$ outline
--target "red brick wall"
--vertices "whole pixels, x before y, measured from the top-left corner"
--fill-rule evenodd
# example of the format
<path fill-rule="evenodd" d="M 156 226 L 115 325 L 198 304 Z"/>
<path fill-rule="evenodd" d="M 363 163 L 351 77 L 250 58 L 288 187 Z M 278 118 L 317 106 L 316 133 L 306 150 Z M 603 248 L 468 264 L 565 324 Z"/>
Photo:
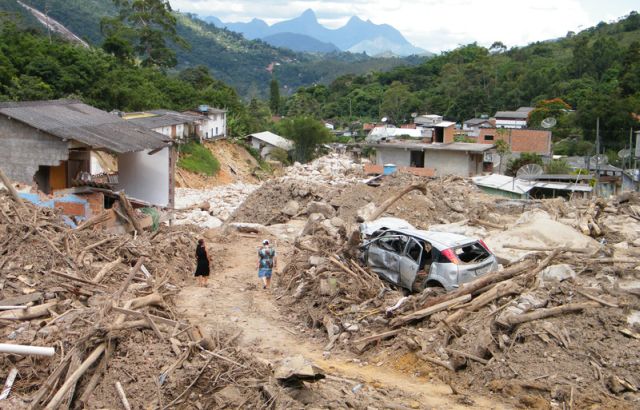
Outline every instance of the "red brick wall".
<path fill-rule="evenodd" d="M 477 143 L 492 144 L 501 139 L 510 142 L 511 151 L 515 153 L 529 152 L 536 153 L 543 155 L 551 155 L 551 140 L 552 132 L 544 130 L 522 129 L 505 129 L 504 135 L 499 134 L 495 128 L 481 128 Z M 486 139 L 487 136 L 493 136 L 493 140 Z"/>
<path fill-rule="evenodd" d="M 444 129 L 444 143 L 450 143 L 454 142 L 455 126 L 451 126 Z"/>

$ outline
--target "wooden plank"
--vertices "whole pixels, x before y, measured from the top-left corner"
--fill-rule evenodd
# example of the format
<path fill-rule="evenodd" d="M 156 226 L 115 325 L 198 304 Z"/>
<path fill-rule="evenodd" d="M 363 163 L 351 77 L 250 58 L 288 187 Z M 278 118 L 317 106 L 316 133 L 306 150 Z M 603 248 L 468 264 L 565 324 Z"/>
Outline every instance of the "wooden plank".
<path fill-rule="evenodd" d="M 403 331 L 403 329 L 395 329 L 393 330 L 373 335 L 356 340 L 352 342 L 352 343 L 356 345 L 361 344 L 367 344 L 371 342 L 387 338 L 393 336 L 394 336 Z"/>

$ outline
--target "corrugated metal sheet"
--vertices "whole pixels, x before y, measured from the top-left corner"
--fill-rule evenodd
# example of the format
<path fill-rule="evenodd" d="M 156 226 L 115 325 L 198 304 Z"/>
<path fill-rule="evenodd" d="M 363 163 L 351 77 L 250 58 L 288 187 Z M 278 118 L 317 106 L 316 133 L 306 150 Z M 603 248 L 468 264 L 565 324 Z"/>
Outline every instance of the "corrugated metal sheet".
<path fill-rule="evenodd" d="M 80 102 L 72 100 L 54 100 L 50 101 L 12 102 L 0 102 L 0 114 L 1 114 L 62 139 L 75 140 L 96 149 L 104 149 L 117 153 L 134 152 L 149 149 L 156 149 L 167 145 L 164 136 L 140 126 L 126 121 L 119 117 Z"/>
<path fill-rule="evenodd" d="M 206 117 L 187 114 L 166 110 L 155 110 L 149 112 L 155 115 L 135 118 L 127 120 L 132 123 L 149 129 L 153 129 L 175 125 L 182 124 L 188 124 L 197 123 L 205 119 Z"/>

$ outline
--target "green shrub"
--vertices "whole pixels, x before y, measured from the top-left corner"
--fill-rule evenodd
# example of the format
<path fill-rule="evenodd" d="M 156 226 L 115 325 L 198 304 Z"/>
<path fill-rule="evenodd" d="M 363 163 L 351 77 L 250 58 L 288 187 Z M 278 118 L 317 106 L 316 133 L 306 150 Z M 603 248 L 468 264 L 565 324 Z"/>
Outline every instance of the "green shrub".
<path fill-rule="evenodd" d="M 570 167 L 566 160 L 562 159 L 558 159 L 550 161 L 546 166 L 545 170 L 547 174 L 555 175 L 566 174 L 570 173 Z"/>
<path fill-rule="evenodd" d="M 220 169 L 220 163 L 211 152 L 206 147 L 196 142 L 192 141 L 179 147 L 180 157 L 178 161 L 178 166 L 191 172 L 212 176 L 216 174 Z"/>

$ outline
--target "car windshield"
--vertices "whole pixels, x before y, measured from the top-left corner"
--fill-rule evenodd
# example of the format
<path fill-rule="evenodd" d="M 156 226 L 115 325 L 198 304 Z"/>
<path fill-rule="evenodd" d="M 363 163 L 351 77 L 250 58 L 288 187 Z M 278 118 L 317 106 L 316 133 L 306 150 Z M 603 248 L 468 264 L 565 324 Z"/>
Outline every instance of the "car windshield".
<path fill-rule="evenodd" d="M 490 254 L 479 242 L 476 242 L 453 249 L 458 259 L 463 263 L 475 263 L 480 262 L 484 260 L 490 256 Z"/>

